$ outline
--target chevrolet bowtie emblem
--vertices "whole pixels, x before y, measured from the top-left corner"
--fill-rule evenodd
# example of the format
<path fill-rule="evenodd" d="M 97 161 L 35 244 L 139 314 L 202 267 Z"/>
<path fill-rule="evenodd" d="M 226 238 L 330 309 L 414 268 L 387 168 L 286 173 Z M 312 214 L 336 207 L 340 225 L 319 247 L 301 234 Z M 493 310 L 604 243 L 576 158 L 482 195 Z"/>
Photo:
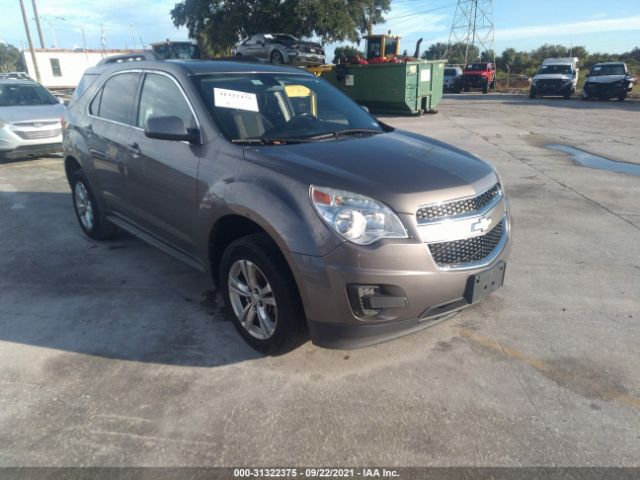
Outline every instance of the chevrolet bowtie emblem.
<path fill-rule="evenodd" d="M 487 230 L 488 230 L 489 226 L 491 225 L 492 221 L 490 218 L 481 218 L 476 222 L 471 225 L 471 232 L 483 232 Z"/>

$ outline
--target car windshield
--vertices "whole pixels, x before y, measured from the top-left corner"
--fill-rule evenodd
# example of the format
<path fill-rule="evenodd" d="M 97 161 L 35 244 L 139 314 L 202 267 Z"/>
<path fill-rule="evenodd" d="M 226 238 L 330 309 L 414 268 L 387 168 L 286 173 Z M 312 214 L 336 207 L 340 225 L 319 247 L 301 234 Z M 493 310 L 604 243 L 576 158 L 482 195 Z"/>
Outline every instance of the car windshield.
<path fill-rule="evenodd" d="M 294 36 L 286 34 L 265 34 L 264 36 L 268 41 L 277 42 L 289 42 L 298 40 L 294 37 Z"/>
<path fill-rule="evenodd" d="M 456 69 L 450 68 L 446 68 L 444 74 L 446 76 L 456 76 L 457 74 L 457 73 Z"/>
<path fill-rule="evenodd" d="M 469 64 L 466 66 L 466 70 L 471 71 L 483 71 L 487 70 L 487 64 L 485 63 L 475 63 L 473 64 Z"/>
<path fill-rule="evenodd" d="M 9 106 L 26 106 L 51 105 L 59 103 L 57 99 L 52 95 L 42 86 L 35 84 L 0 84 L 0 106 L 8 107 Z"/>
<path fill-rule="evenodd" d="M 592 76 L 621 75 L 625 75 L 625 69 L 624 65 L 620 64 L 615 64 L 611 65 L 597 65 L 593 67 L 589 75 Z"/>
<path fill-rule="evenodd" d="M 542 65 L 536 74 L 568 74 L 572 73 L 571 65 L 552 64 L 550 65 Z"/>
<path fill-rule="evenodd" d="M 236 143 L 267 143 L 272 144 L 289 143 L 349 135 L 370 135 L 384 132 L 380 124 L 362 108 L 327 82 L 312 75 L 289 73 L 238 73 L 201 75 L 194 77 L 198 90 L 214 121 L 225 137 Z"/>

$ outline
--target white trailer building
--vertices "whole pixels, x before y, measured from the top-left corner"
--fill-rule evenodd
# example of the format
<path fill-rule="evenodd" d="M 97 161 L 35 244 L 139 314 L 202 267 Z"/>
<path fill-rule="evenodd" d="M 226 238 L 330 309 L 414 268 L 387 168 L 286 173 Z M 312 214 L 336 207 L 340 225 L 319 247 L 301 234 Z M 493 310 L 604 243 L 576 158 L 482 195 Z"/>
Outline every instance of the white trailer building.
<path fill-rule="evenodd" d="M 76 87 L 86 69 L 95 65 L 105 57 L 121 54 L 142 52 L 139 50 L 82 50 L 60 49 L 35 49 L 35 55 L 39 70 L 41 83 L 46 87 L 53 90 L 62 89 L 72 89 Z M 36 78 L 35 68 L 29 50 L 23 50 L 23 54 L 28 73 L 31 78 Z"/>

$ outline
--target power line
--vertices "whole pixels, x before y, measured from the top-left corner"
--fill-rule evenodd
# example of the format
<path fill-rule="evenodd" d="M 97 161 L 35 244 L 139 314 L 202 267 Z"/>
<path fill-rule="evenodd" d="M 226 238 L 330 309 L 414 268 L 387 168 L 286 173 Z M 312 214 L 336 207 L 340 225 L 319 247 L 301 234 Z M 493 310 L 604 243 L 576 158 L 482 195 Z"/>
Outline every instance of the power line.
<path fill-rule="evenodd" d="M 468 63 L 468 57 L 471 49 L 477 48 L 480 54 L 484 53 L 493 55 L 493 61 L 495 64 L 495 47 L 493 13 L 493 0 L 458 0 L 450 32 L 447 50 L 443 58 L 447 57 L 451 54 L 453 49 L 464 45 L 464 63 Z"/>
<path fill-rule="evenodd" d="M 451 4 L 450 4 L 435 8 L 432 9 L 399 16 L 386 18 L 387 21 L 392 20 L 410 17 L 413 17 L 428 14 L 436 11 L 454 7 L 458 4 L 457 3 L 453 3 Z"/>

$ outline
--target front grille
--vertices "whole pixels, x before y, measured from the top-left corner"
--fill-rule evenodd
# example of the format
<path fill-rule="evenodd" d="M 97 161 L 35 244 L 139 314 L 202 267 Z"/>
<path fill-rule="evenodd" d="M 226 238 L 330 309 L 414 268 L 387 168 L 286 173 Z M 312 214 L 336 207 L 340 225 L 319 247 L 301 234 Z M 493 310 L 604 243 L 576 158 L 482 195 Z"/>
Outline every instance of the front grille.
<path fill-rule="evenodd" d="M 461 200 L 453 201 L 422 207 L 415 213 L 419 224 L 445 217 L 450 217 L 479 211 L 492 202 L 493 199 L 500 195 L 500 186 L 497 184 L 490 189 L 475 197 Z"/>
<path fill-rule="evenodd" d="M 24 139 L 29 140 L 51 138 L 61 135 L 61 128 L 56 129 L 46 130 L 38 130 L 26 131 L 18 130 L 14 131 L 17 135 Z"/>
<path fill-rule="evenodd" d="M 558 89 L 562 87 L 563 85 L 563 80 L 559 79 L 541 79 L 543 80 L 538 80 L 536 83 L 536 87 L 546 89 Z"/>
<path fill-rule="evenodd" d="M 486 234 L 461 240 L 429 244 L 428 246 L 431 254 L 437 264 L 441 267 L 466 264 L 481 261 L 490 255 L 495 249 L 499 243 L 504 232 L 504 219 Z"/>

